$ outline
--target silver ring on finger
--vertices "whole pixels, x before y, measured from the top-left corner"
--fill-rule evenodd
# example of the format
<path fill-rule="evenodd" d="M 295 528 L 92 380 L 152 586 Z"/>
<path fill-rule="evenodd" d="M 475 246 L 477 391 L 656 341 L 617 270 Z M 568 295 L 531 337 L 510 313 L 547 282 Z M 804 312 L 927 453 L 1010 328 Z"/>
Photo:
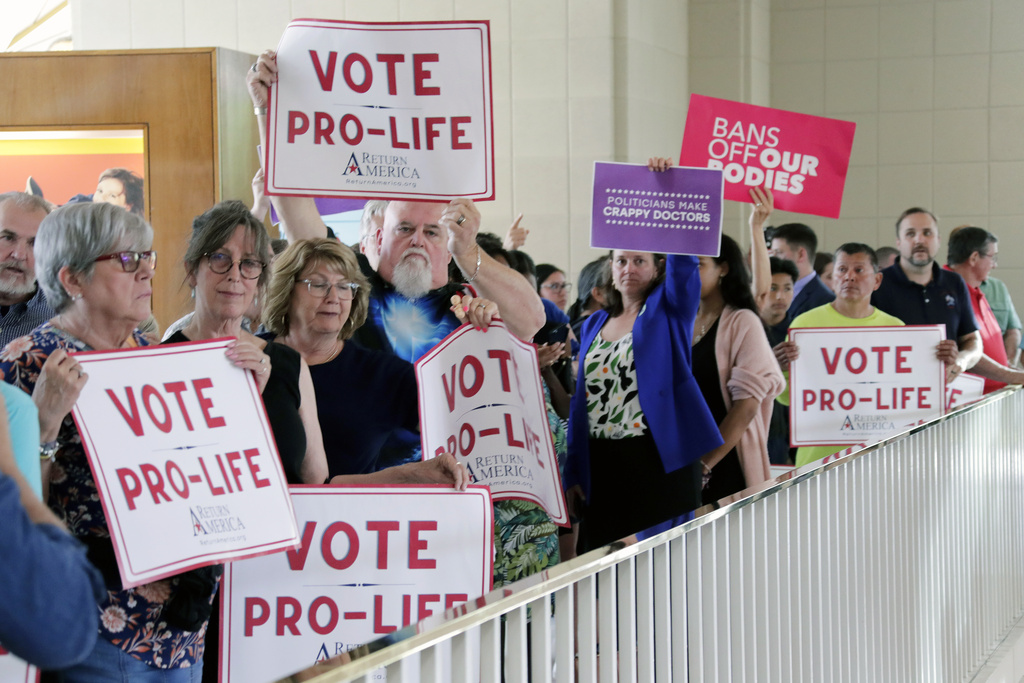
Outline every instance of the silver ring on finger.
<path fill-rule="evenodd" d="M 266 364 L 266 356 L 262 356 L 260 360 L 260 365 L 262 366 Z"/>
<path fill-rule="evenodd" d="M 457 225 L 461 225 L 466 221 L 466 217 L 464 215 L 460 214 L 459 218 L 456 221 Z"/>
<path fill-rule="evenodd" d="M 258 68 L 258 63 L 253 63 L 251 66 L 250 71 L 254 73 L 257 72 Z"/>

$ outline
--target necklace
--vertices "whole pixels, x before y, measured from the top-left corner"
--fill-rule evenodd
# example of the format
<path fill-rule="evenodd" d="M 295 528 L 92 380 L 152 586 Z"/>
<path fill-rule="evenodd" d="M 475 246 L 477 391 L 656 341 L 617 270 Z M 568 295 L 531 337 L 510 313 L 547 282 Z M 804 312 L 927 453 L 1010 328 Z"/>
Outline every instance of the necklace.
<path fill-rule="evenodd" d="M 340 352 L 344 344 L 336 344 L 334 351 L 320 364 L 325 364 L 331 362 Z"/>
<path fill-rule="evenodd" d="M 692 345 L 694 345 L 702 339 L 710 328 L 721 314 L 721 309 L 714 310 L 709 316 L 702 308 L 696 317 L 695 322 L 694 336 Z"/>

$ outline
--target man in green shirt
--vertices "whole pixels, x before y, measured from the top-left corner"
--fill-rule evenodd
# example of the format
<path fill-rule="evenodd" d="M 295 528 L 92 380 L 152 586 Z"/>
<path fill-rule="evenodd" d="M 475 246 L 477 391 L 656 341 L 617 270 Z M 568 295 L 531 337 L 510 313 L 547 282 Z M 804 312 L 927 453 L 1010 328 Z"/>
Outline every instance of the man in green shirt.
<path fill-rule="evenodd" d="M 799 328 L 904 326 L 904 322 L 871 306 L 871 295 L 880 286 L 883 276 L 879 271 L 876 254 L 870 246 L 858 243 L 845 243 L 836 250 L 834 259 L 833 282 L 836 294 L 834 301 L 801 314 L 790 325 L 790 330 Z M 845 445 L 804 446 L 798 448 L 795 463 L 798 467 L 823 458 L 849 447 Z M 789 363 L 799 357 L 799 349 L 793 341 L 786 341 L 776 347 L 776 355 L 788 380 Z M 955 340 L 944 340 L 938 346 L 937 355 L 939 359 L 948 364 L 956 362 L 958 350 Z M 789 385 L 777 399 L 781 403 L 789 405 Z"/>

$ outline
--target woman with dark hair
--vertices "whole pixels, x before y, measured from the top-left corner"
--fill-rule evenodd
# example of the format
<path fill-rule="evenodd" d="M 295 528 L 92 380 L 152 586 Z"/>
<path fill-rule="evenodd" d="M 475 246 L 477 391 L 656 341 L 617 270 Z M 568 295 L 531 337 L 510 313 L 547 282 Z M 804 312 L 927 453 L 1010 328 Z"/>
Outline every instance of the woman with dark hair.
<path fill-rule="evenodd" d="M 564 480 L 571 515 L 581 520 L 579 547 L 586 552 L 690 511 L 700 506 L 700 457 L 723 443 L 692 374 L 690 342 L 698 303 L 699 280 L 696 257 L 615 250 L 610 263 L 612 286 L 607 307 L 590 315 L 583 326 L 578 380 L 570 411 L 569 448 Z M 666 170 L 671 163 L 652 159 L 651 170 Z"/>
<path fill-rule="evenodd" d="M 263 340 L 242 329 L 241 322 L 258 290 L 264 290 L 268 278 L 269 238 L 263 226 L 241 201 L 227 201 L 216 205 L 193 221 L 192 232 L 184 259 L 187 283 L 195 292 L 195 312 L 188 324 L 164 342 L 171 343 L 231 337 L 237 339 L 227 354 L 237 365 L 254 371 L 288 482 L 292 484 L 324 484 L 328 471 L 316 409 L 315 395 L 309 369 L 298 352 L 286 346 Z"/>
<path fill-rule="evenodd" d="M 770 478 L 767 437 L 774 399 L 785 387 L 784 379 L 771 349 L 756 306 L 750 277 L 739 245 L 729 236 L 723 235 L 719 257 L 700 257 L 699 271 L 701 286 L 700 303 L 693 329 L 693 364 L 696 381 L 719 427 L 724 443 L 703 455 L 702 461 L 706 482 L 701 498 L 706 505 Z"/>
<path fill-rule="evenodd" d="M 834 259 L 832 253 L 822 252 L 818 252 L 815 257 L 814 266 L 815 271 L 823 283 L 831 291 L 835 291 L 833 286 L 832 277 L 833 273 Z"/>
<path fill-rule="evenodd" d="M 566 311 L 568 306 L 572 283 L 568 282 L 563 271 L 552 264 L 538 264 L 536 268 L 536 273 L 538 292 L 542 298 L 555 304 L 560 311 Z"/>

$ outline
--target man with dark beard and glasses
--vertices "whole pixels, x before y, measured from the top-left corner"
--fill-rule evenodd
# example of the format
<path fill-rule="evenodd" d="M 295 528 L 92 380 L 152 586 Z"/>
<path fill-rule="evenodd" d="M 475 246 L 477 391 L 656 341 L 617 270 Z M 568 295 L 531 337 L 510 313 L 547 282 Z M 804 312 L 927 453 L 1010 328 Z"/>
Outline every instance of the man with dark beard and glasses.
<path fill-rule="evenodd" d="M 27 334 L 55 315 L 36 283 L 33 249 L 36 235 L 40 224 L 50 211 L 49 206 L 42 198 L 19 192 L 0 193 L 0 349 L 14 339 Z"/>

